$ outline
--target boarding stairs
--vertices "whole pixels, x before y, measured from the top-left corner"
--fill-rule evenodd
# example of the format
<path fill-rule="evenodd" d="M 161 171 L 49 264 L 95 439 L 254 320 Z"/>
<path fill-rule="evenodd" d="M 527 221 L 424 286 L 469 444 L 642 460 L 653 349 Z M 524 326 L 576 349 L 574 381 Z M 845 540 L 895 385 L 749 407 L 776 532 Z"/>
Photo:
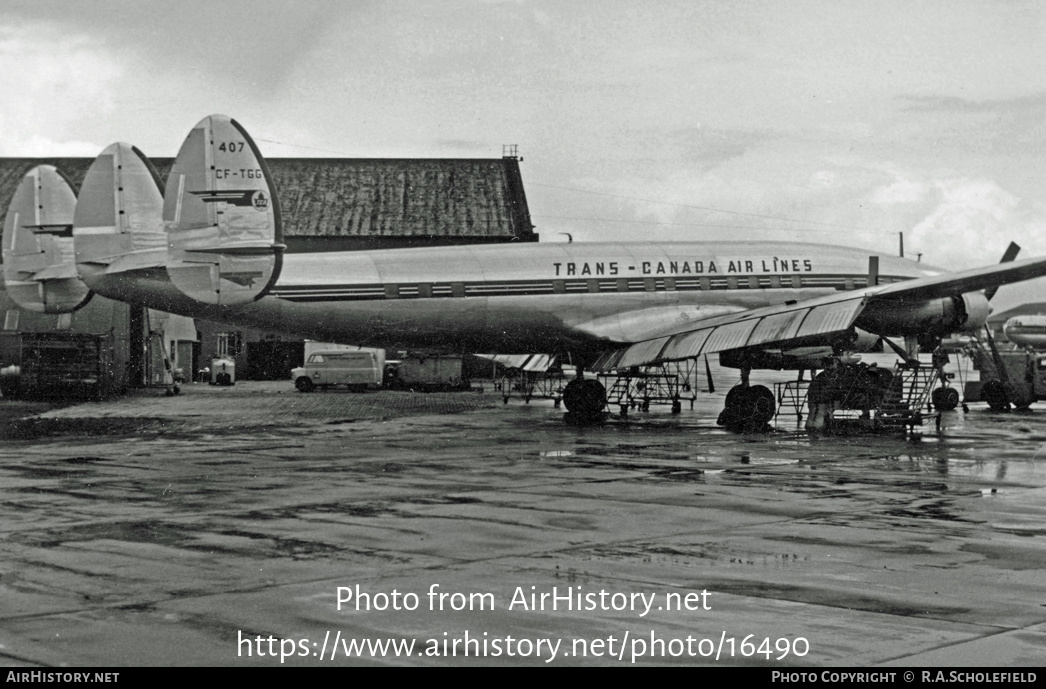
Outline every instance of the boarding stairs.
<path fill-rule="evenodd" d="M 940 412 L 935 409 L 931 411 L 930 400 L 931 394 L 939 379 L 940 374 L 939 369 L 933 366 L 899 362 L 895 368 L 893 382 L 884 396 L 876 413 L 875 417 L 878 424 L 884 427 L 905 428 L 911 429 L 930 420 L 934 421 L 938 430 L 940 429 Z"/>
<path fill-rule="evenodd" d="M 940 372 L 937 367 L 927 364 L 898 362 L 892 372 L 888 387 L 880 397 L 866 387 L 871 381 L 867 378 L 856 377 L 841 393 L 840 399 L 846 400 L 831 411 L 831 426 L 834 432 L 905 432 L 930 421 L 934 422 L 939 433 L 941 420 L 940 413 L 929 404 L 932 391 L 939 382 Z M 811 380 L 798 380 L 774 384 L 778 407 L 776 417 L 794 414 L 801 425 L 805 414 L 809 413 L 809 395 Z"/>

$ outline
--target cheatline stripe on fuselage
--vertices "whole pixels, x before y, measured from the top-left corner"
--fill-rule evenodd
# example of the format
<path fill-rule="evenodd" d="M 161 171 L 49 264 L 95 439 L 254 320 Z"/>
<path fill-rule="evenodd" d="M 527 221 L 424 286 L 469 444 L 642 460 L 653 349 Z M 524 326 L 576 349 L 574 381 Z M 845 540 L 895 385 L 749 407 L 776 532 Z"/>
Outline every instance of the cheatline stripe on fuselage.
<path fill-rule="evenodd" d="M 501 281 L 479 282 L 473 281 L 412 283 L 386 283 L 359 285 L 277 285 L 271 292 L 272 296 L 296 302 L 483 296 L 487 297 L 561 294 L 679 291 L 697 291 L 751 289 L 807 289 L 812 288 L 846 290 L 867 287 L 867 274 L 804 275 L 800 274 L 778 275 L 743 275 L 688 277 L 642 277 Z M 879 283 L 883 284 L 913 279 L 907 276 L 879 276 Z"/>

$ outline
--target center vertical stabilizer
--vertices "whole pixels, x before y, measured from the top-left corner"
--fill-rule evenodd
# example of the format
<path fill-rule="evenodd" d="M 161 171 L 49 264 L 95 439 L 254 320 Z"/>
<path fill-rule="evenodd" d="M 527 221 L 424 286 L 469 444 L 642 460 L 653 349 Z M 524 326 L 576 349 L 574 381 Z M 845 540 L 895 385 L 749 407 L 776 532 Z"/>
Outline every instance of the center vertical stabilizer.
<path fill-rule="evenodd" d="M 163 200 L 162 185 L 153 166 L 137 148 L 125 143 L 114 143 L 102 151 L 85 173 L 73 220 L 73 234 L 77 268 L 82 278 L 90 284 L 92 276 L 102 272 L 117 258 L 136 251 L 162 250 L 167 246 L 162 217 Z"/>
<path fill-rule="evenodd" d="M 199 302 L 218 305 L 246 304 L 263 296 L 277 279 L 282 261 L 283 241 L 280 211 L 270 174 L 253 140 L 235 120 L 222 115 L 212 115 L 202 120 L 190 133 L 179 152 L 169 176 L 164 197 L 163 216 L 168 246 L 166 267 L 171 280 L 182 292 Z"/>

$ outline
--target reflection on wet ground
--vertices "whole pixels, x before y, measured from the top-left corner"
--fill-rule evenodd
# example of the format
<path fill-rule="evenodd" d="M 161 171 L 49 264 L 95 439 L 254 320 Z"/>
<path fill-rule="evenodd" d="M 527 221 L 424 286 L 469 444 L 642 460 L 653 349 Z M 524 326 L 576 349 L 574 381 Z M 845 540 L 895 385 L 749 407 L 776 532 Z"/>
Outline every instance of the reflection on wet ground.
<path fill-rule="evenodd" d="M 508 404 L 490 395 L 424 396 L 397 393 L 298 395 L 260 384 L 195 390 L 172 402 L 150 398 L 61 409 L 48 414 L 46 437 L 0 443 L 0 658 L 10 664 L 280 664 L 280 658 L 249 656 L 238 642 L 244 635 L 308 641 L 294 651 L 333 637 L 418 639 L 411 657 L 324 657 L 339 664 L 543 664 L 549 654 L 421 655 L 427 639 L 561 639 L 554 664 L 630 664 L 636 639 L 737 639 L 733 655 L 638 654 L 637 664 L 889 665 L 1039 665 L 1046 642 L 1046 411 L 995 416 L 982 409 L 946 414 L 944 437 L 820 439 L 789 432 L 738 437 L 714 425 L 721 396 L 699 399 L 694 412 L 637 414 L 599 428 L 569 428 L 551 403 Z M 650 611 L 508 608 L 519 588 L 526 592 L 657 594 Z M 356 587 L 367 593 L 417 593 L 418 610 L 337 611 L 337 586 Z M 493 593 L 494 610 L 429 610 L 431 586 L 446 593 Z M 810 652 L 777 659 L 738 650 L 747 635 L 756 640 L 804 637 Z M 709 609 L 667 609 L 668 595 L 708 592 Z M 620 659 L 593 652 L 592 641 L 633 639 Z M 285 657 L 285 665 L 319 664 L 318 654 Z M 121 429 L 118 435 L 92 435 L 92 428 Z"/>

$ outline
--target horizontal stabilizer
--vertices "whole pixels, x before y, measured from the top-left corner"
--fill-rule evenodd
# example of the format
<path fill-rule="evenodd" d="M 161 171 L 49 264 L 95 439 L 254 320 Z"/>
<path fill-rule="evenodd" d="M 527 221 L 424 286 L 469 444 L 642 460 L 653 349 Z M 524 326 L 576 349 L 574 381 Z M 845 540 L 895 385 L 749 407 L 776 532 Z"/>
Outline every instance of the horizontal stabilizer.
<path fill-rule="evenodd" d="M 72 236 L 72 224 L 49 224 L 47 225 L 24 225 L 22 226 L 35 234 L 48 234 L 57 236 L 68 237 Z"/>
<path fill-rule="evenodd" d="M 204 304 L 229 305 L 248 303 L 262 297 L 276 281 L 282 262 L 283 242 L 280 211 L 271 177 L 253 140 L 236 121 L 221 115 L 212 115 L 201 121 L 190 133 L 180 150 L 171 171 L 164 199 L 163 218 L 168 240 L 166 267 L 172 282 L 186 295 Z"/>
<path fill-rule="evenodd" d="M 75 265 L 71 263 L 63 263 L 41 269 L 32 275 L 32 280 L 39 281 L 65 279 L 80 279 Z"/>
<path fill-rule="evenodd" d="M 187 253 L 216 254 L 235 256 L 266 256 L 281 252 L 285 249 L 284 245 L 265 244 L 258 246 L 243 245 L 233 246 L 187 249 Z"/>

